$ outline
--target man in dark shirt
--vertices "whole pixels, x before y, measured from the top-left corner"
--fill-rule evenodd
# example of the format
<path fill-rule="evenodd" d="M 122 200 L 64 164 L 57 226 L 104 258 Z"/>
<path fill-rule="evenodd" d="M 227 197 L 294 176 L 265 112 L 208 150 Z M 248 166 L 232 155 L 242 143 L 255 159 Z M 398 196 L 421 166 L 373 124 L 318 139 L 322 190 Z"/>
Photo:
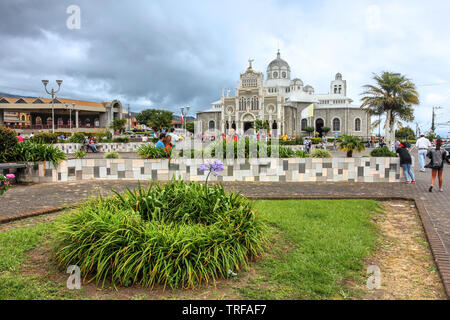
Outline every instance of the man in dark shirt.
<path fill-rule="evenodd" d="M 416 183 L 414 175 L 412 171 L 411 164 L 412 166 L 412 160 L 411 156 L 406 147 L 402 144 L 400 144 L 397 149 L 396 151 L 399 155 L 400 159 L 400 164 L 403 169 L 406 181 L 406 183 Z"/>

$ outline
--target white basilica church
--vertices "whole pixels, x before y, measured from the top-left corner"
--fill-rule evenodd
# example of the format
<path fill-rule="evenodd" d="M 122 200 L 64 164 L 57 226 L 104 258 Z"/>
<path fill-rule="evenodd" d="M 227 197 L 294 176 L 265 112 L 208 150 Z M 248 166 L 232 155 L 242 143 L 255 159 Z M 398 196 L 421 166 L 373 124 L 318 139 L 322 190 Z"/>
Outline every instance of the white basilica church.
<path fill-rule="evenodd" d="M 254 71 L 252 67 L 252 60 L 249 60 L 249 66 L 245 72 L 241 74 L 234 96 L 230 96 L 222 91 L 221 99 L 212 103 L 212 109 L 197 113 L 197 120 L 201 120 L 202 132 L 215 129 L 224 133 L 233 128 L 239 136 L 251 129 L 256 120 L 268 121 L 273 135 L 279 136 L 283 134 L 290 136 L 307 136 L 306 127 L 314 127 L 321 137 L 323 135 L 322 128 L 327 127 L 331 129 L 327 135 L 331 136 L 347 134 L 365 137 L 369 137 L 371 120 L 369 115 L 358 106 L 352 104 L 353 100 L 347 97 L 347 83 L 339 72 L 330 85 L 330 92 L 326 94 L 316 94 L 312 85 L 304 85 L 303 81 L 298 78 L 291 79 L 291 70 L 289 64 L 282 59 L 278 50 L 276 59 L 270 62 L 267 68 L 265 81 L 263 73 Z M 313 117 L 302 117 L 302 111 L 309 106 L 313 108 Z"/>

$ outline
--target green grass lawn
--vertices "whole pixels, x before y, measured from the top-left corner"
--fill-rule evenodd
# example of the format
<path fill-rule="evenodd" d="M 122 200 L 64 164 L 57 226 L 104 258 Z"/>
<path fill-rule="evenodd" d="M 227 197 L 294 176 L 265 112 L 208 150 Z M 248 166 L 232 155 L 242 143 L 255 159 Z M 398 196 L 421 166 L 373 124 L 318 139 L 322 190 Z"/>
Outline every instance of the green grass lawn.
<path fill-rule="evenodd" d="M 365 272 L 362 261 L 375 249 L 377 241 L 377 234 L 376 225 L 372 222 L 373 214 L 379 210 L 379 205 L 376 201 L 366 200 L 294 200 L 290 201 L 257 201 L 256 206 L 272 228 L 274 235 L 277 240 L 272 247 L 271 254 L 257 264 L 257 268 L 261 270 L 261 276 L 253 281 L 253 285 L 243 289 L 243 293 L 250 299 L 341 299 L 350 297 L 355 293 L 349 291 L 343 280 L 363 281 L 361 277 Z"/>
<path fill-rule="evenodd" d="M 245 286 L 239 285 L 239 277 L 245 277 L 245 273 L 239 274 L 238 279 L 230 280 L 229 286 L 236 286 L 239 296 L 245 299 L 344 299 L 353 297 L 358 294 L 345 285 L 349 281 L 362 281 L 365 274 L 362 261 L 371 254 L 377 245 L 378 233 L 375 225 L 372 221 L 376 212 L 380 210 L 377 202 L 369 200 L 293 200 L 291 201 L 255 201 L 256 207 L 270 227 L 272 240 L 270 249 L 254 265 L 254 271 Z M 70 291 L 65 288 L 66 283 L 49 280 L 48 277 L 23 272 L 23 264 L 27 262 L 27 252 L 35 247 L 45 245 L 52 241 L 52 236 L 55 231 L 55 222 L 44 222 L 29 226 L 15 227 L 0 233 L 0 299 L 70 299 L 89 298 L 80 291 Z M 40 218 L 34 218 L 38 223 Z"/>

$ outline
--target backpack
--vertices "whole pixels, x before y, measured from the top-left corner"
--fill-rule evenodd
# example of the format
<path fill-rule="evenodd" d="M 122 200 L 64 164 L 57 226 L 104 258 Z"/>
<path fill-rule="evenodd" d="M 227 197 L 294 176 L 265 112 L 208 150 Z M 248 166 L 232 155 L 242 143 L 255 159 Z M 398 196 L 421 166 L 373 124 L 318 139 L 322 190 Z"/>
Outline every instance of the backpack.
<path fill-rule="evenodd" d="M 429 167 L 434 168 L 441 168 L 443 163 L 443 157 L 442 150 L 432 150 L 431 153 L 431 160 L 429 164 Z"/>

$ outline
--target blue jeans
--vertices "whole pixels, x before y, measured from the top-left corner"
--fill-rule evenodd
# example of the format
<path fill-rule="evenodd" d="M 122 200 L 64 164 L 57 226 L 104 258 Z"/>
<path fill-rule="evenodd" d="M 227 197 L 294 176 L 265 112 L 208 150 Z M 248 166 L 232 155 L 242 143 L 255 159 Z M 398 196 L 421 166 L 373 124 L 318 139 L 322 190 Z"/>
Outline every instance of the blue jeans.
<path fill-rule="evenodd" d="M 415 181 L 415 178 L 411 168 L 411 164 L 402 164 L 401 166 L 403 169 L 405 177 L 407 181 Z"/>
<path fill-rule="evenodd" d="M 428 150 L 425 149 L 421 150 L 419 148 L 418 152 L 418 156 L 420 165 L 420 170 L 423 171 L 425 170 L 425 167 L 426 157 Z"/>

